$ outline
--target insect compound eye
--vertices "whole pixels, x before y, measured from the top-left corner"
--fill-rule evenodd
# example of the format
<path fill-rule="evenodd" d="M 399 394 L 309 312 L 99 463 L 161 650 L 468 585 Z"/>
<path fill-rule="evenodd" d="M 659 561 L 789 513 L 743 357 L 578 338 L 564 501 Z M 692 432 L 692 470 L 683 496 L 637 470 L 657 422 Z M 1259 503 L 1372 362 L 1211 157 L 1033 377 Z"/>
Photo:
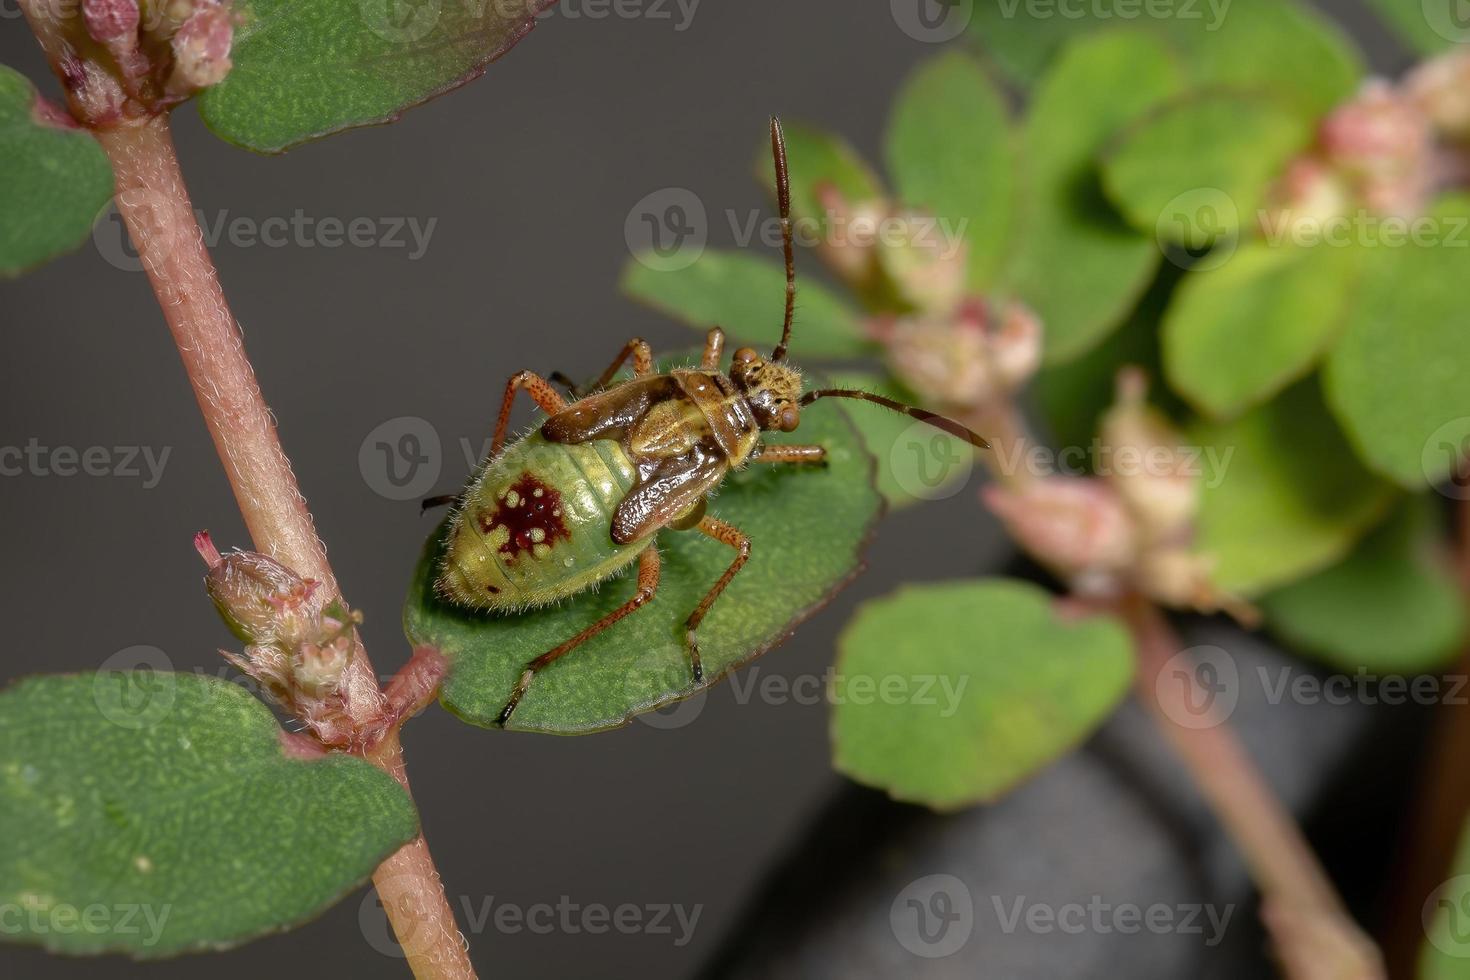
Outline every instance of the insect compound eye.
<path fill-rule="evenodd" d="M 796 430 L 799 424 L 799 409 L 794 405 L 787 403 L 781 407 L 778 416 L 778 430 L 785 432 L 790 432 Z"/>
<path fill-rule="evenodd" d="M 748 364 L 755 361 L 759 358 L 759 354 L 754 349 L 747 347 L 742 347 L 734 352 L 732 356 L 732 362 L 735 364 Z"/>

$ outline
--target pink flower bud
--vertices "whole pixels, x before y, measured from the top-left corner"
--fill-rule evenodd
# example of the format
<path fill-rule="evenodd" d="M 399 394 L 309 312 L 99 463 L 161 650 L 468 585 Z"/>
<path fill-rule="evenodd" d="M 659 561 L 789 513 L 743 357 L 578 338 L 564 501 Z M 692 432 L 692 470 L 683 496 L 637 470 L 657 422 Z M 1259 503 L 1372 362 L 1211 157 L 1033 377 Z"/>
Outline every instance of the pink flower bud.
<path fill-rule="evenodd" d="M 851 202 L 831 182 L 820 182 L 814 190 L 824 214 L 823 232 L 819 245 L 821 255 L 842 279 L 859 287 L 869 282 L 875 273 L 877 260 L 875 247 L 878 227 L 889 206 L 884 201 Z"/>
<path fill-rule="evenodd" d="M 172 87 L 196 89 L 216 84 L 224 78 L 232 66 L 230 55 L 233 39 L 232 15 L 224 6 L 199 6 L 182 25 L 172 39 L 175 63 Z"/>
<path fill-rule="evenodd" d="M 1343 177 L 1316 155 L 1307 155 L 1294 159 L 1273 189 L 1262 222 L 1264 234 L 1274 238 L 1286 237 L 1310 229 L 1318 233 L 1332 219 L 1346 214 L 1351 206 L 1351 189 Z"/>
<path fill-rule="evenodd" d="M 995 373 L 1002 386 L 1009 390 L 1015 390 L 1025 385 L 1040 367 L 1043 351 L 1043 330 L 1041 320 L 1031 309 L 1018 301 L 1010 301 L 1005 307 L 998 328 L 989 341 Z"/>
<path fill-rule="evenodd" d="M 92 39 L 104 44 L 136 34 L 140 20 L 140 12 L 136 0 L 83 0 L 82 12 L 87 32 Z"/>
<path fill-rule="evenodd" d="M 1404 86 L 1410 101 L 1429 118 L 1433 126 L 1447 139 L 1458 142 L 1470 140 L 1470 51 L 1458 50 L 1426 61 L 1414 70 L 1407 78 Z"/>
<path fill-rule="evenodd" d="M 1322 145 L 1330 161 L 1338 165 L 1361 172 L 1401 171 L 1412 166 L 1428 149 L 1430 135 L 1426 117 L 1406 98 L 1382 79 L 1368 81 L 1355 98 L 1334 110 L 1322 124 L 1320 136 Z"/>
<path fill-rule="evenodd" d="M 1107 455 L 1103 473 L 1122 498 L 1149 542 L 1188 536 L 1199 507 L 1199 483 L 1194 461 L 1198 455 L 1187 451 L 1182 436 L 1159 411 L 1146 404 L 1147 377 L 1136 367 L 1119 371 L 1117 401 L 1103 418 L 1100 436 Z"/>
<path fill-rule="evenodd" d="M 1116 574 L 1128 569 L 1137 554 L 1137 535 L 1133 522 L 1115 491 L 1100 479 L 1055 476 L 1032 480 L 1015 489 L 992 484 L 982 488 L 982 499 L 1029 554 L 1075 585 L 1081 583 L 1095 591 L 1112 583 Z"/>

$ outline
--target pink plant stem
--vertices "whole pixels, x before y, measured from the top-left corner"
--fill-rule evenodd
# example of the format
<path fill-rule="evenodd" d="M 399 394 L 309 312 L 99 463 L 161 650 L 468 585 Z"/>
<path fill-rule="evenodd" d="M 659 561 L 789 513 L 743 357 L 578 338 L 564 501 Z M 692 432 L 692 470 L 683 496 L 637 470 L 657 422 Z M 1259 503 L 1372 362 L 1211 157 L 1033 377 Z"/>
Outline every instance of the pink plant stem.
<path fill-rule="evenodd" d="M 226 302 L 200 230 L 177 161 L 166 115 L 96 132 L 115 170 L 118 207 L 158 298 L 256 549 L 269 555 L 338 597 L 338 586 L 244 350 L 241 334 Z M 422 980 L 471 980 L 475 974 L 426 844 L 421 836 L 383 862 L 373 880 L 415 976 Z M 361 731 L 381 719 L 386 705 L 367 655 L 359 643 L 347 683 L 349 711 Z M 408 787 L 397 730 L 394 726 L 363 755 Z"/>
<path fill-rule="evenodd" d="M 1293 980 L 1378 980 L 1386 976 L 1376 947 L 1352 920 L 1302 834 L 1223 719 L 1197 727 L 1181 725 L 1174 719 L 1200 716 L 1182 685 L 1155 682 L 1183 646 L 1159 608 L 1137 596 L 1123 600 L 1122 613 L 1133 635 L 1138 658 L 1136 693 L 1185 765 L 1242 854 L 1263 897 L 1263 914 L 1285 974 Z"/>

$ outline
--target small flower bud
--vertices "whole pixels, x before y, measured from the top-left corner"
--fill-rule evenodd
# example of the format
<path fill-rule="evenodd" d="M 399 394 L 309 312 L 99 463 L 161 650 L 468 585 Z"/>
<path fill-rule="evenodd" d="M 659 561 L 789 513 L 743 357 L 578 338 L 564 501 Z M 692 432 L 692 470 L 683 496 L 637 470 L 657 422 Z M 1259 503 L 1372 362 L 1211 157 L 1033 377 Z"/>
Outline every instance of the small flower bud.
<path fill-rule="evenodd" d="M 878 230 L 888 206 L 885 202 L 877 200 L 850 202 L 836 186 L 824 181 L 816 186 L 815 192 L 826 219 L 819 247 L 821 255 L 842 279 L 860 288 L 870 282 L 875 275 L 877 259 L 876 246 Z"/>
<path fill-rule="evenodd" d="M 205 580 L 206 590 L 227 625 L 237 637 L 249 644 L 294 643 L 302 634 L 303 623 L 315 617 L 319 611 L 312 599 L 318 584 L 313 580 L 303 579 L 292 570 L 263 554 L 237 551 L 221 556 L 205 532 L 195 538 L 196 547 L 209 565 Z"/>
<path fill-rule="evenodd" d="M 1031 555 L 1071 582 L 1085 581 L 1093 592 L 1131 565 L 1137 552 L 1137 535 L 1133 522 L 1113 488 L 1100 479 L 1055 476 L 1032 480 L 1015 489 L 990 484 L 982 489 L 982 500 L 1001 519 L 1017 542 Z"/>
<path fill-rule="evenodd" d="M 1118 373 L 1116 403 L 1103 418 L 1100 436 L 1109 456 L 1105 476 L 1118 491 L 1149 542 L 1189 535 L 1199 504 L 1199 480 L 1191 461 L 1193 456 L 1184 452 L 1184 439 L 1161 413 L 1146 403 L 1147 378 L 1138 368 L 1126 368 Z"/>
<path fill-rule="evenodd" d="M 1043 353 L 1043 330 L 1040 318 L 1028 307 L 1018 301 L 1010 301 L 1005 307 L 998 327 L 989 341 L 995 373 L 1001 385 L 1009 391 L 1023 387 L 1040 367 Z"/>
<path fill-rule="evenodd" d="M 1447 139 L 1454 142 L 1470 141 L 1470 51 L 1460 50 L 1428 60 L 1415 69 L 1406 79 L 1405 86 L 1408 97 L 1430 120 L 1433 126 Z"/>
<path fill-rule="evenodd" d="M 233 39 L 233 27 L 231 12 L 225 6 L 199 6 L 182 25 L 172 39 L 175 64 L 171 87 L 177 89 L 197 89 L 216 84 L 224 78 L 232 66 L 230 55 Z"/>
<path fill-rule="evenodd" d="M 1293 160 L 1270 194 L 1270 199 L 1262 219 L 1263 233 L 1275 238 L 1287 237 L 1309 230 L 1319 233 L 1327 222 L 1347 213 L 1351 206 L 1351 189 L 1340 174 L 1316 155 L 1306 155 Z"/>
<path fill-rule="evenodd" d="M 136 0 L 83 0 L 82 13 L 88 35 L 97 42 L 107 44 L 136 34 L 140 20 L 140 11 Z"/>
<path fill-rule="evenodd" d="M 1431 189 L 1431 177 L 1436 161 L 1429 118 L 1412 100 L 1382 80 L 1371 80 L 1351 102 L 1333 111 L 1322 124 L 1319 136 L 1327 163 L 1363 184 L 1358 190 L 1366 206 L 1379 213 L 1409 217 L 1422 211 Z"/>

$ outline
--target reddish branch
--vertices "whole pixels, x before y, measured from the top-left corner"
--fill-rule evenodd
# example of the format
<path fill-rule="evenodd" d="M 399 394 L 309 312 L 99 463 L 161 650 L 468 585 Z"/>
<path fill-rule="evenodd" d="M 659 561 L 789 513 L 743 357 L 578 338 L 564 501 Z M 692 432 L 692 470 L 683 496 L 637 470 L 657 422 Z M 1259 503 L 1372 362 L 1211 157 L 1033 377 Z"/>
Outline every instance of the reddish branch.
<path fill-rule="evenodd" d="M 255 546 L 305 578 L 315 579 L 333 596 L 340 596 L 338 585 L 280 442 L 196 221 L 175 153 L 165 115 L 96 132 L 115 169 L 118 207 L 155 290 Z M 383 862 L 373 879 L 415 976 L 423 980 L 470 980 L 475 974 L 426 844 L 420 837 Z M 363 756 L 408 786 L 396 724 L 432 696 L 430 687 L 437 684 L 431 659 L 416 657 L 406 676 L 390 684 L 388 697 L 381 691 L 361 642 L 346 679 L 348 712 L 359 731 L 375 734 Z M 393 715 L 387 714 L 390 697 L 395 701 Z"/>

